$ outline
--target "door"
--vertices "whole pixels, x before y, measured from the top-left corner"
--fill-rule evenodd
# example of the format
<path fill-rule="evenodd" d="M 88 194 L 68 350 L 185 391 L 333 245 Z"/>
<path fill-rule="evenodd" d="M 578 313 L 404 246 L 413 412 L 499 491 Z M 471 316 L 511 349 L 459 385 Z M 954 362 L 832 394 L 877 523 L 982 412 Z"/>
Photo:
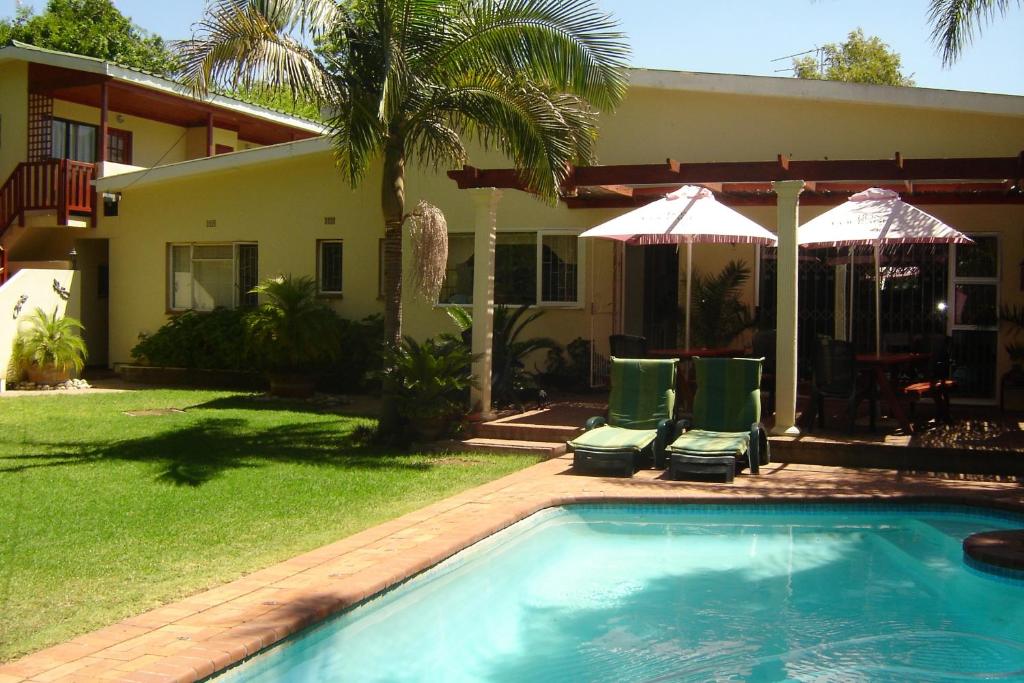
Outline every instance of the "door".
<path fill-rule="evenodd" d="M 974 402 L 994 403 L 996 399 L 998 344 L 999 277 L 999 239 L 997 235 L 971 234 L 974 244 L 952 245 L 949 299 L 949 328 L 952 339 L 953 377 L 958 383 L 956 397 Z"/>
<path fill-rule="evenodd" d="M 644 264 L 643 335 L 647 338 L 648 348 L 674 348 L 678 345 L 679 319 L 679 259 L 678 250 L 675 245 L 644 246 Z"/>

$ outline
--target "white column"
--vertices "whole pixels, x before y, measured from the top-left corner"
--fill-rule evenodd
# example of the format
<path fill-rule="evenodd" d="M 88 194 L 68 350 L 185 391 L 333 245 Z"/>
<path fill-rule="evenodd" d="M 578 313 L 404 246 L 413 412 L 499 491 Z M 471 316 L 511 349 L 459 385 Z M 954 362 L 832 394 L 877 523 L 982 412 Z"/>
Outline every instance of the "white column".
<path fill-rule="evenodd" d="M 804 185 L 803 180 L 773 181 L 773 190 L 777 196 L 777 222 L 778 240 L 777 273 L 777 330 L 776 353 L 775 422 L 772 434 L 796 435 L 800 433 L 796 426 L 797 364 L 798 258 L 797 234 L 799 197 Z"/>
<path fill-rule="evenodd" d="M 474 218 L 474 258 L 472 351 L 474 355 L 473 370 L 478 386 L 471 390 L 470 407 L 473 412 L 479 410 L 484 419 L 491 417 L 491 393 L 495 250 L 496 244 L 496 213 L 498 203 L 503 193 L 494 187 L 470 190 L 475 205 Z"/>

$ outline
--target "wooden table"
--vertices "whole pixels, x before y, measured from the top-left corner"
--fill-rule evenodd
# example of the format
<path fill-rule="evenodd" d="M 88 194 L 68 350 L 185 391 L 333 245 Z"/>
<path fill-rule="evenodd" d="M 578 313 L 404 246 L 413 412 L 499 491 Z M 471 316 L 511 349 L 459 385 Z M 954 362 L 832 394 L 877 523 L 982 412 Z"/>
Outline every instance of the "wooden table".
<path fill-rule="evenodd" d="M 679 400 L 676 412 L 682 414 L 692 412 L 693 401 L 695 394 L 695 378 L 691 378 L 692 366 L 690 362 L 694 357 L 709 358 L 723 358 L 744 357 L 750 354 L 747 350 L 735 348 L 674 348 L 648 349 L 648 355 L 655 358 L 675 358 L 680 360 L 681 367 L 677 369 L 677 393 Z"/>
<path fill-rule="evenodd" d="M 872 432 L 876 429 L 876 416 L 879 393 L 886 402 L 893 416 L 907 433 L 912 433 L 913 427 L 891 380 L 892 374 L 901 367 L 928 361 L 928 354 L 920 353 L 884 353 L 880 355 L 872 354 L 856 354 L 855 359 L 859 370 L 870 375 L 868 386 L 868 396 L 870 411 L 869 425 Z"/>

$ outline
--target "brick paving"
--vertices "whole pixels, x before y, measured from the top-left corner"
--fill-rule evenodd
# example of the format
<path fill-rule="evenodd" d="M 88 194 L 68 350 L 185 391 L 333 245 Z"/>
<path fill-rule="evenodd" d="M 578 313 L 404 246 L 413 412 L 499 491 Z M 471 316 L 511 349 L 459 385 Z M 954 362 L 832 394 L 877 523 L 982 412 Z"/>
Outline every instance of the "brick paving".
<path fill-rule="evenodd" d="M 170 682 L 199 680 L 240 660 L 333 613 L 353 605 L 437 563 L 464 548 L 537 511 L 555 505 L 589 502 L 698 502 L 896 499 L 959 502 L 1024 510 L 1024 486 L 1018 483 L 908 475 L 889 470 L 855 470 L 806 465 L 775 464 L 764 467 L 759 476 L 739 476 L 733 485 L 666 481 L 660 471 L 642 471 L 630 480 L 571 475 L 571 456 L 562 456 L 476 488 L 213 589 L 139 615 L 1 666 L 0 683 L 94 681 Z"/>

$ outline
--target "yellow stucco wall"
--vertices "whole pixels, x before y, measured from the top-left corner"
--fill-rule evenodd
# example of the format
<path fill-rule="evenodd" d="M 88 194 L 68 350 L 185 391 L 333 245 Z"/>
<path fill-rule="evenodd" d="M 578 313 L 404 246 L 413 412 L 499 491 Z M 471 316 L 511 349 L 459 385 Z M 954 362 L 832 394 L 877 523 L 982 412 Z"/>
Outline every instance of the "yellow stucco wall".
<path fill-rule="evenodd" d="M 27 64 L 22 62 L 0 63 L 0 185 L 5 182 L 18 163 L 27 160 L 27 124 L 28 112 L 27 95 L 28 73 Z"/>
<path fill-rule="evenodd" d="M 38 268 L 18 271 L 0 290 L 0 309 L 6 314 L 0 317 L 0 377 L 12 382 L 19 378 L 19 370 L 12 361 L 12 348 L 19 332 L 39 307 L 50 314 L 55 309 L 60 316 L 80 317 L 80 280 L 77 273 L 70 270 Z M 72 295 L 67 299 L 59 296 L 54 287 L 54 282 L 59 283 L 63 289 Z M 16 310 L 20 301 L 20 314 L 15 317 L 6 313 Z"/>
<path fill-rule="evenodd" d="M 125 362 L 139 332 L 152 332 L 165 321 L 167 242 L 258 241 L 260 277 L 286 272 L 314 274 L 316 238 L 345 239 L 345 296 L 332 302 L 344 316 L 355 318 L 383 310 L 377 295 L 377 240 L 382 236 L 377 169 L 371 169 L 359 190 L 350 190 L 338 177 L 328 152 L 282 162 L 126 190 L 119 219 L 102 219 L 96 236 L 110 238 L 111 284 L 111 362 Z M 634 88 L 616 115 L 603 117 L 598 153 L 600 163 L 654 163 L 669 157 L 685 161 L 771 160 L 780 152 L 798 159 L 891 157 L 897 150 L 907 157 L 1014 156 L 1024 147 L 1024 118 L 897 107 Z M 570 309 L 551 309 L 531 329 L 531 334 L 553 336 L 564 344 L 579 336 L 605 339 L 609 330 L 613 288 L 612 247 L 606 242 L 586 244 L 583 306 Z M 1024 206 L 994 206 L 929 207 L 937 216 L 966 231 L 1002 231 L 1004 303 L 1024 303 L 1015 268 L 1024 256 Z M 498 230 L 584 229 L 619 214 L 623 210 L 571 210 L 562 205 L 552 207 L 523 193 L 505 190 L 497 212 Z M 476 213 L 471 191 L 459 191 L 444 174 L 411 167 L 407 184 L 409 210 L 423 196 L 443 209 L 451 232 L 472 232 Z M 404 314 L 405 333 L 421 337 L 452 329 L 443 310 L 415 300 L 407 292 Z M 695 267 L 702 272 L 716 272 L 729 258 L 742 258 L 753 267 L 755 249 L 745 246 L 698 246 L 694 253 Z M 775 208 L 747 207 L 740 211 L 771 230 L 775 228 Z M 500 155 L 473 151 L 469 162 L 480 167 L 509 165 Z M 802 207 L 801 222 L 821 213 L 825 207 Z M 336 216 L 337 226 L 324 226 L 324 216 Z M 754 282 L 747 285 L 747 297 L 753 304 Z M 216 219 L 217 228 L 205 228 L 207 219 Z"/>
<path fill-rule="evenodd" d="M 186 145 L 183 136 L 185 129 L 178 126 L 110 111 L 108 115 L 108 125 L 114 128 L 130 131 L 133 135 L 133 165 L 149 167 L 159 164 L 173 163 L 186 160 Z M 54 116 L 99 126 L 100 118 L 100 109 L 56 99 L 54 99 Z"/>

